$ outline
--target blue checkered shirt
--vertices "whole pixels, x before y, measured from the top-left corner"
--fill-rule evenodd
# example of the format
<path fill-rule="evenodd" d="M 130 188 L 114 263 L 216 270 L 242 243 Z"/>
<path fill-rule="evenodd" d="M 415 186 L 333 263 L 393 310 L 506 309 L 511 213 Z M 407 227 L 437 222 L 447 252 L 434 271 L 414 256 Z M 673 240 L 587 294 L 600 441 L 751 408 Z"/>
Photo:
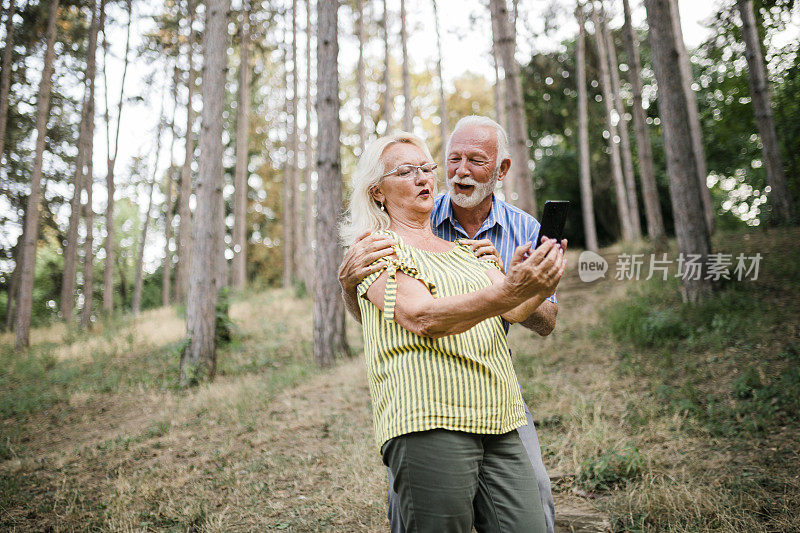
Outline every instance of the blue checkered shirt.
<path fill-rule="evenodd" d="M 540 223 L 531 215 L 499 199 L 493 194 L 492 205 L 488 216 L 476 234 L 472 239 L 489 239 L 499 252 L 505 266 L 510 264 L 514 251 L 518 246 L 531 242 L 535 242 L 539 237 Z M 453 213 L 449 191 L 436 197 L 434 208 L 431 214 L 432 231 L 439 237 L 449 241 L 453 241 L 458 238 L 470 238 Z M 555 292 L 548 300 L 557 304 L 557 297 Z M 504 326 L 507 332 L 509 324 L 504 321 Z"/>

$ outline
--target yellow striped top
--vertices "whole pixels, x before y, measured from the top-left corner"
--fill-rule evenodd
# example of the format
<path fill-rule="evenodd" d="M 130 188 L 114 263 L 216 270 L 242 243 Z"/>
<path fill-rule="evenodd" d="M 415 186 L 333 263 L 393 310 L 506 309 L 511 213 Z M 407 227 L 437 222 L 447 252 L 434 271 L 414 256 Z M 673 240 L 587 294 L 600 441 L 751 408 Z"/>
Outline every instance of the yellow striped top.
<path fill-rule="evenodd" d="M 408 331 L 393 320 L 397 286 L 396 275 L 399 270 L 423 282 L 434 297 L 444 297 L 476 291 L 492 284 L 485 272 L 489 268 L 496 268 L 497 264 L 479 261 L 467 246 L 457 241 L 452 250 L 445 252 L 431 252 L 408 246 L 394 232 L 384 231 L 399 243 L 394 249 L 398 259 L 389 259 L 387 268 L 365 278 L 358 287 L 359 305 L 362 317 L 365 357 L 372 404 L 375 437 L 379 446 L 395 436 L 438 428 L 481 434 L 501 434 L 526 424 L 523 400 L 511 360 L 506 337 L 500 316 L 485 320 L 463 333 L 435 339 L 422 337 Z M 368 300 L 366 294 L 370 285 L 387 269 L 389 276 L 386 284 L 384 312 Z"/>

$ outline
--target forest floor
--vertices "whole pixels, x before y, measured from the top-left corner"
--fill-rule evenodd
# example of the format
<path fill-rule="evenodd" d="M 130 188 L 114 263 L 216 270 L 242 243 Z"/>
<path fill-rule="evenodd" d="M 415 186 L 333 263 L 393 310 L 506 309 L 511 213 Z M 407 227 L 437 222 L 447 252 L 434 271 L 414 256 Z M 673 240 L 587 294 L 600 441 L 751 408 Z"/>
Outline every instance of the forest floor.
<path fill-rule="evenodd" d="M 118 531 L 386 531 L 386 473 L 373 440 L 368 393 L 358 324 L 347 324 L 354 356 L 325 371 L 315 367 L 312 356 L 311 301 L 282 289 L 240 297 L 231 307 L 236 339 L 220 350 L 216 380 L 187 390 L 178 387 L 178 361 L 185 325 L 176 308 L 157 309 L 97 326 L 92 333 L 76 333 L 58 325 L 33 331 L 30 353 L 14 354 L 10 335 L 0 336 L 0 529 L 15 531 L 113 530 Z M 800 231 L 784 229 L 717 235 L 713 248 L 724 253 L 762 254 L 758 281 L 732 281 L 701 306 L 681 304 L 676 282 L 614 280 L 619 253 L 651 253 L 645 245 L 603 249 L 610 266 L 605 279 L 586 284 L 577 277 L 577 251 L 570 251 L 569 272 L 559 289 L 558 327 L 546 338 L 512 327 L 511 341 L 517 373 L 534 416 L 554 489 L 560 531 L 800 531 L 796 516 L 800 504 L 800 268 Z"/>

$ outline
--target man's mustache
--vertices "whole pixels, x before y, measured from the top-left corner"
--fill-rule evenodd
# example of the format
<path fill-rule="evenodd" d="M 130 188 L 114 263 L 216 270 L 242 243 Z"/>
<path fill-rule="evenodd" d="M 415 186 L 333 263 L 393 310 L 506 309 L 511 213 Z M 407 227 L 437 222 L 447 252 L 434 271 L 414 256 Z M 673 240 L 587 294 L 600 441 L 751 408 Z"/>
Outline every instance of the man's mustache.
<path fill-rule="evenodd" d="M 447 182 L 451 187 L 456 184 L 470 186 L 478 186 L 481 184 L 474 179 L 470 177 L 457 178 L 453 177 L 448 179 Z"/>

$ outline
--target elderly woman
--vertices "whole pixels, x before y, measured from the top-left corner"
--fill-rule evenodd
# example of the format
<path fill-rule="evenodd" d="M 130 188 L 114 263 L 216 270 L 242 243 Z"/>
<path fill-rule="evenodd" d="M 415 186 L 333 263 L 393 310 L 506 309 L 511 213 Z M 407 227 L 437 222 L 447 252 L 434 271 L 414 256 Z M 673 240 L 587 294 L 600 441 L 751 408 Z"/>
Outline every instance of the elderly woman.
<path fill-rule="evenodd" d="M 518 248 L 505 276 L 494 261 L 478 260 L 467 246 L 442 240 L 433 234 L 429 221 L 436 190 L 435 165 L 425 144 L 413 135 L 403 133 L 378 139 L 364 151 L 354 177 L 349 219 L 341 232 L 347 245 L 365 231 L 385 232 L 395 238 L 394 256 L 376 265 L 377 270 L 362 281 L 358 289 L 375 434 L 384 462 L 392 472 L 406 531 L 467 532 L 471 530 L 527 532 L 545 531 L 544 516 L 532 467 L 515 428 L 526 424 L 524 404 L 511 361 L 501 317 L 512 323 L 525 319 L 555 288 L 547 283 L 566 267 L 561 249 L 550 240 L 531 253 L 529 245 Z"/>

